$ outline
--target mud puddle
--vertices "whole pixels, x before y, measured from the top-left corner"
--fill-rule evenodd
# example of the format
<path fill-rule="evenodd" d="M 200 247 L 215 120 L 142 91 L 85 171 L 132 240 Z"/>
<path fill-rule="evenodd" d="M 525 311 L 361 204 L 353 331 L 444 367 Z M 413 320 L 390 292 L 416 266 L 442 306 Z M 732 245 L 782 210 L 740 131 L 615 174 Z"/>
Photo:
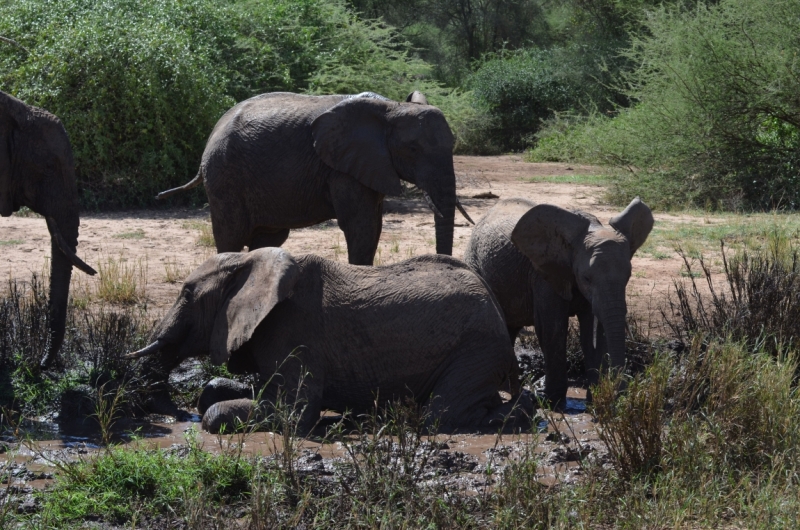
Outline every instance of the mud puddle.
<path fill-rule="evenodd" d="M 537 463 L 537 480 L 549 485 L 575 481 L 582 473 L 583 462 L 590 458 L 602 458 L 605 451 L 598 437 L 595 423 L 586 411 L 585 389 L 570 388 L 565 412 L 539 411 L 536 432 L 524 434 L 468 434 L 425 436 L 415 448 L 416 453 L 424 454 L 425 477 L 431 480 L 449 482 L 468 493 L 475 493 L 494 484 L 505 466 L 535 457 Z M 8 436 L 0 442 L 0 483 L 23 493 L 47 487 L 52 481 L 60 465 L 93 457 L 105 451 L 100 434 L 95 427 L 59 429 L 56 425 L 41 421 L 21 426 L 26 438 L 21 441 Z M 199 417 L 195 413 L 188 421 L 175 421 L 170 418 L 155 418 L 151 421 L 128 425 L 125 433 L 118 424 L 113 441 L 117 446 L 150 450 L 157 449 L 181 452 L 187 450 L 190 442 L 205 451 L 220 454 L 235 452 L 247 456 L 272 458 L 284 452 L 285 437 L 279 433 L 262 432 L 234 435 L 213 435 L 200 430 Z M 338 465 L 347 465 L 376 440 L 370 436 L 360 437 L 356 434 L 339 436 L 336 441 L 302 440 L 293 446 L 299 469 L 307 473 L 328 475 Z M 379 450 L 399 453 L 402 449 L 393 437 L 381 437 Z"/>

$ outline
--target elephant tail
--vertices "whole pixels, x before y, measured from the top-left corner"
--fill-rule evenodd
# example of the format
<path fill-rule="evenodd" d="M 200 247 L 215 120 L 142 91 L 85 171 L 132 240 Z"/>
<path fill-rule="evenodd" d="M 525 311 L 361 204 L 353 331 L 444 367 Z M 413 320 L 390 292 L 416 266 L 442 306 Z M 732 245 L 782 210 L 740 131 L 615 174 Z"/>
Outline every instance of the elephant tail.
<path fill-rule="evenodd" d="M 197 174 L 191 181 L 184 185 L 159 193 L 156 198 L 158 200 L 162 200 L 182 191 L 190 189 L 195 187 L 199 185 L 203 180 L 204 172 L 202 166 Z"/>

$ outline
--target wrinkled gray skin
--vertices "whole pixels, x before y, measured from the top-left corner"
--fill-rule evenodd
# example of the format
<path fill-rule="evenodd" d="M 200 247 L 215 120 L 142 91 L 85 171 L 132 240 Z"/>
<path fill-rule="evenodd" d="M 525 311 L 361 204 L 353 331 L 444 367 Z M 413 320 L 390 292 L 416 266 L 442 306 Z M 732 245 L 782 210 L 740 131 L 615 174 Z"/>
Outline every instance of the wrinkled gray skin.
<path fill-rule="evenodd" d="M 396 398 L 411 398 L 427 406 L 443 430 L 471 430 L 490 427 L 511 410 L 511 404 L 503 404 L 498 392 L 502 389 L 519 396 L 519 370 L 501 312 L 485 283 L 461 262 L 448 256 L 423 256 L 385 267 L 362 267 L 333 262 L 310 254 L 295 258 L 278 248 L 266 248 L 247 253 L 226 253 L 210 258 L 188 277 L 175 304 L 155 328 L 151 345 L 130 356 L 149 356 L 161 364 L 161 373 L 167 373 L 187 357 L 210 355 L 212 363 L 223 364 L 233 373 L 258 373 L 266 383 L 261 398 L 268 408 L 282 392 L 287 403 L 304 404 L 299 430 L 308 432 L 319 419 L 321 410 L 362 412 Z M 210 414 L 227 414 L 224 406 L 218 403 L 205 412 L 204 425 L 220 425 Z M 235 402 L 233 416 L 240 415 L 241 402 Z"/>
<path fill-rule="evenodd" d="M 202 415 L 214 404 L 221 401 L 227 401 L 237 399 L 247 399 L 251 400 L 254 398 L 252 386 L 229 379 L 220 377 L 216 377 L 206 384 L 198 400 L 198 412 Z"/>
<path fill-rule="evenodd" d="M 415 91 L 408 98 L 409 102 L 398 103 L 374 94 L 314 96 L 285 93 L 268 93 L 251 98 L 234 106 L 217 123 L 208 140 L 197 176 L 187 185 L 158 194 L 161 199 L 204 181 L 210 208 L 213 232 L 218 252 L 237 252 L 245 248 L 280 247 L 288 237 L 290 229 L 305 227 L 336 218 L 345 236 L 350 264 L 372 265 L 382 227 L 383 196 L 402 194 L 401 179 L 413 184 L 428 194 L 438 212 L 435 216 L 436 253 L 451 255 L 456 204 L 455 179 L 452 154 L 454 139 L 442 111 L 426 104 L 425 96 Z"/>
<path fill-rule="evenodd" d="M 7 217 L 25 206 L 44 217 L 51 236 L 51 262 L 49 299 L 50 327 L 50 344 L 43 360 L 43 365 L 48 366 L 55 360 L 64 338 L 70 280 L 73 265 L 90 275 L 96 274 L 94 270 L 76 256 L 79 223 L 79 209 L 72 149 L 65 129 L 57 117 L 42 109 L 30 106 L 5 93 L 0 92 L 0 215 Z"/>
<path fill-rule="evenodd" d="M 590 382 L 595 383 L 607 353 L 612 368 L 619 369 L 625 364 L 626 289 L 631 273 L 631 257 L 645 241 L 654 223 L 650 209 L 637 198 L 605 227 L 592 215 L 578 211 L 570 211 L 551 205 L 539 205 L 524 199 L 500 200 L 475 227 L 465 253 L 465 262 L 489 284 L 503 310 L 510 337 L 514 340 L 521 327 L 534 325 L 545 359 L 545 397 L 556 405 L 564 403 L 567 389 L 566 347 L 569 316 L 578 315 L 581 343 Z"/>

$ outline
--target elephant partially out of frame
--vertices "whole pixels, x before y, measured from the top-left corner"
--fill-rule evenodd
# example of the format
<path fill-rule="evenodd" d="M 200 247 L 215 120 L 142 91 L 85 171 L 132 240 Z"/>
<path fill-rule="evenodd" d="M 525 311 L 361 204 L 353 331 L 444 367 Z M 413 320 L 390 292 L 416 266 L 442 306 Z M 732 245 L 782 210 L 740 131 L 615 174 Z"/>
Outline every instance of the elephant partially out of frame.
<path fill-rule="evenodd" d="M 302 410 L 299 429 L 305 433 L 319 421 L 321 410 L 364 412 L 395 399 L 412 399 L 429 410 L 429 419 L 446 431 L 492 428 L 503 421 L 521 394 L 518 366 L 500 309 L 483 281 L 462 262 L 447 256 L 429 255 L 382 267 L 365 267 L 339 263 L 308 254 L 295 258 L 279 248 L 265 248 L 246 253 L 223 253 L 210 258 L 188 277 L 175 304 L 155 328 L 151 344 L 128 357 L 145 357 L 160 365 L 158 372 L 165 375 L 187 357 L 208 355 L 216 365 L 226 364 L 231 373 L 256 373 L 266 384 L 260 394 L 266 410 L 280 397 Z M 231 428 L 236 418 L 243 420 L 254 413 L 252 394 L 233 385 L 213 394 L 229 396 L 217 404 L 202 398 L 205 429 L 216 432 L 224 422 Z M 513 399 L 503 404 L 499 391 L 509 391 Z"/>
<path fill-rule="evenodd" d="M 514 340 L 522 326 L 534 325 L 545 359 L 545 397 L 557 406 L 565 401 L 567 389 L 566 348 L 569 316 L 578 315 L 580 338 L 590 382 L 597 382 L 600 369 L 607 353 L 613 369 L 624 367 L 626 356 L 626 287 L 631 275 L 631 260 L 635 252 L 646 240 L 654 224 L 651 210 L 637 197 L 605 227 L 592 215 L 545 204 L 538 205 L 525 199 L 500 200 L 475 227 L 465 253 L 465 262 L 488 283 L 503 310 L 510 337 Z"/>
<path fill-rule="evenodd" d="M 51 260 L 49 302 L 50 343 L 42 362 L 46 367 L 55 360 L 64 339 L 70 281 L 73 266 L 90 275 L 97 273 L 76 255 L 79 225 L 79 206 L 72 149 L 65 128 L 57 117 L 42 109 L 28 105 L 6 93 L 0 92 L 0 215 L 7 217 L 24 206 L 44 217 L 51 237 Z"/>
<path fill-rule="evenodd" d="M 189 184 L 160 193 L 158 198 L 164 198 L 204 182 L 209 202 L 213 232 L 218 252 L 238 252 L 244 248 L 279 247 L 285 242 L 291 229 L 306 227 L 335 218 L 345 236 L 350 264 L 372 265 L 382 229 L 383 198 L 387 195 L 397 196 L 402 192 L 401 180 L 414 184 L 421 190 L 435 217 L 436 251 L 440 254 L 452 254 L 454 223 L 454 213 L 457 208 L 469 219 L 457 199 L 453 158 L 454 139 L 442 111 L 428 104 L 423 94 L 415 91 L 401 104 L 375 94 L 315 96 L 286 93 L 268 93 L 251 98 L 234 106 L 216 124 L 207 143 L 197 175 Z"/>

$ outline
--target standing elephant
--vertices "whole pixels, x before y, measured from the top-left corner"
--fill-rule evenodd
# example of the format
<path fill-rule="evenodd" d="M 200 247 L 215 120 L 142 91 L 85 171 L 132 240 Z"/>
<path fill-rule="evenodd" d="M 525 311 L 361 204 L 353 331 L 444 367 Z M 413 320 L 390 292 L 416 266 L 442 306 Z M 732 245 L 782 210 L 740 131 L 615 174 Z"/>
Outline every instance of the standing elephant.
<path fill-rule="evenodd" d="M 553 205 L 539 205 L 524 199 L 500 200 L 475 227 L 465 253 L 465 262 L 488 283 L 503 310 L 510 337 L 514 340 L 521 327 L 534 325 L 545 359 L 545 397 L 557 406 L 564 402 L 567 389 L 566 347 L 569 316 L 578 315 L 581 343 L 591 384 L 596 382 L 604 356 L 608 353 L 611 367 L 617 369 L 625 364 L 626 289 L 631 273 L 631 258 L 649 235 L 654 223 L 651 210 L 636 197 L 622 213 L 610 220 L 610 228 L 605 227 L 592 215 L 579 211 L 569 211 Z"/>
<path fill-rule="evenodd" d="M 5 93 L 0 92 L 0 215 L 7 217 L 25 206 L 44 217 L 51 237 L 51 266 L 49 299 L 50 343 L 42 364 L 48 366 L 55 358 L 64 339 L 71 270 L 73 266 L 92 276 L 97 272 L 76 256 L 79 223 L 79 209 L 72 149 L 65 129 L 57 117 L 42 109 L 30 106 Z"/>
<path fill-rule="evenodd" d="M 261 381 L 268 381 L 261 395 L 266 404 L 274 403 L 282 392 L 289 403 L 304 406 L 299 428 L 306 433 L 319 419 L 321 409 L 362 412 L 393 399 L 412 398 L 427 408 L 443 430 L 485 428 L 512 410 L 513 402 L 503 403 L 498 391 L 507 390 L 516 398 L 519 394 L 519 369 L 499 307 L 483 281 L 458 260 L 445 256 L 424 256 L 383 267 L 363 267 L 333 262 L 310 254 L 294 258 L 280 248 L 265 248 L 247 253 L 223 253 L 210 258 L 188 277 L 174 306 L 155 328 L 152 344 L 128 356 L 157 358 L 165 374 L 187 357 L 209 355 L 213 364 L 225 364 L 232 373 L 258 373 Z M 217 403 L 206 402 L 203 423 L 208 430 L 217 431 L 227 413 L 243 419 L 253 412 L 251 399 L 233 399 Z"/>
<path fill-rule="evenodd" d="M 217 123 L 208 140 L 197 176 L 184 186 L 163 192 L 157 198 L 163 198 L 197 185 L 204 180 L 210 208 L 213 232 L 218 252 L 239 252 L 246 246 L 251 250 L 263 247 L 279 247 L 285 242 L 291 229 L 305 227 L 335 218 L 345 234 L 350 264 L 372 265 L 381 232 L 384 195 L 399 195 L 402 190 L 400 179 L 414 184 L 424 192 L 427 204 L 435 214 L 436 253 L 451 255 L 452 251 L 455 209 L 465 212 L 457 200 L 452 153 L 454 138 L 441 111 L 427 104 L 423 94 L 415 92 L 402 104 L 374 94 L 314 96 L 285 93 L 268 93 L 251 98 L 234 106 Z"/>

